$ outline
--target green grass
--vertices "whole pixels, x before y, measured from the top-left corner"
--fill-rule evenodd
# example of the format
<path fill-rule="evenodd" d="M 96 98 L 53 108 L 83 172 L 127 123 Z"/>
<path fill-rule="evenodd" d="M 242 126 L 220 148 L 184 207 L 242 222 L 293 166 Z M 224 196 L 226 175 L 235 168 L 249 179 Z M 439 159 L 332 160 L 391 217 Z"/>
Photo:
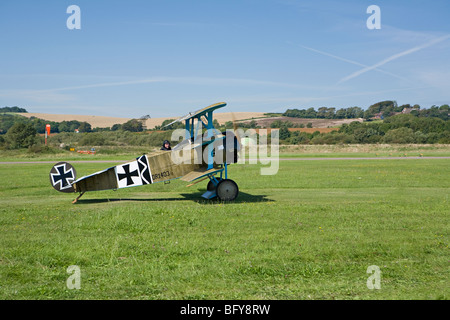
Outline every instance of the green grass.
<path fill-rule="evenodd" d="M 358 144 L 342 145 L 338 144 L 336 145 L 284 145 L 280 146 L 280 157 L 310 158 L 311 157 L 331 158 L 338 157 L 361 157 L 365 158 L 370 157 L 450 157 L 450 145 L 442 144 Z"/>
<path fill-rule="evenodd" d="M 378 144 L 351 144 L 349 145 L 280 145 L 279 152 L 280 158 L 312 158 L 319 157 L 324 158 L 347 157 L 450 157 L 450 145 L 446 144 L 400 144 L 396 145 Z M 0 162 L 23 161 L 52 161 L 56 159 L 63 161 L 94 160 L 129 160 L 145 153 L 147 154 L 160 149 L 155 147 L 133 146 L 123 146 L 119 147 L 111 146 L 104 146 L 96 147 L 97 154 L 93 155 L 68 151 L 54 146 L 51 148 L 38 153 L 31 152 L 26 149 L 14 150 L 0 150 Z M 81 148 L 88 151 L 91 147 Z M 268 152 L 272 149 L 269 145 Z"/>
<path fill-rule="evenodd" d="M 52 164 L 0 164 L 0 299 L 449 299 L 449 231 L 448 224 L 450 160 L 421 160 L 281 161 L 278 175 L 261 177 L 258 165 L 233 165 L 228 172 L 238 184 L 241 192 L 235 203 L 224 203 L 203 200 L 200 196 L 206 189 L 206 180 L 188 189 L 183 181 L 117 190 L 87 193 L 75 204 L 70 203 L 77 195 L 58 193 L 50 186 L 48 174 Z M 66 287 L 67 268 L 72 265 L 80 266 L 81 273 L 81 290 L 71 290 Z M 377 265 L 381 270 L 381 290 L 367 289 L 367 267 Z M 104 163 L 75 163 L 79 177 L 108 167 Z"/>
<path fill-rule="evenodd" d="M 121 147 L 112 147 L 109 146 L 105 147 L 96 147 L 97 153 L 95 154 L 84 154 L 72 151 L 69 151 L 55 147 L 53 147 L 46 151 L 37 153 L 31 152 L 26 149 L 6 150 L 0 150 L 0 162 L 6 162 L 47 161 L 57 159 L 64 161 L 93 160 L 129 160 L 145 153 L 147 154 L 159 149 L 160 148 L 146 147 L 135 147 L 131 146 Z M 90 148 L 82 148 L 82 150 L 90 150 Z"/>

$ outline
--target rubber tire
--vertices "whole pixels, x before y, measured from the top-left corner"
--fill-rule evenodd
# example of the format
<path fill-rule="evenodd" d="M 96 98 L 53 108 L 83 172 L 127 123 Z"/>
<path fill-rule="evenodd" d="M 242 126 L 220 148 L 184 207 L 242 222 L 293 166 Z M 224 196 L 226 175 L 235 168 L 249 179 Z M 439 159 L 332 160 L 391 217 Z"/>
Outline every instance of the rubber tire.
<path fill-rule="evenodd" d="M 231 201 L 235 200 L 238 195 L 239 191 L 237 184 L 232 180 L 230 179 L 225 179 L 220 181 L 218 185 L 216 190 L 217 196 L 221 201 Z"/>
<path fill-rule="evenodd" d="M 216 187 L 212 181 L 210 180 L 207 185 L 207 191 L 212 191 L 216 190 Z M 223 180 L 221 179 L 219 179 L 219 184 L 220 182 L 221 181 Z"/>

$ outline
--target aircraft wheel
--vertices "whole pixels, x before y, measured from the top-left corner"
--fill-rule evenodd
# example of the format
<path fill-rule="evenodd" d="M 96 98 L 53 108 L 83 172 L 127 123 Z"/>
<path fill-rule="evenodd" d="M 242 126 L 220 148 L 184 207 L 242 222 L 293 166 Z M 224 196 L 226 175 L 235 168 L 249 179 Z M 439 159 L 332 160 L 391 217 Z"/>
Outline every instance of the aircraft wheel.
<path fill-rule="evenodd" d="M 233 180 L 227 179 L 223 179 L 225 180 L 221 180 L 217 186 L 217 188 L 216 192 L 219 199 L 219 200 L 224 201 L 233 201 L 237 196 L 239 192 L 239 190 L 237 185 Z"/>
<path fill-rule="evenodd" d="M 216 190 L 216 187 L 212 181 L 210 180 L 207 185 L 207 191 L 212 191 Z M 223 179 L 219 179 L 219 184 L 220 182 Z"/>

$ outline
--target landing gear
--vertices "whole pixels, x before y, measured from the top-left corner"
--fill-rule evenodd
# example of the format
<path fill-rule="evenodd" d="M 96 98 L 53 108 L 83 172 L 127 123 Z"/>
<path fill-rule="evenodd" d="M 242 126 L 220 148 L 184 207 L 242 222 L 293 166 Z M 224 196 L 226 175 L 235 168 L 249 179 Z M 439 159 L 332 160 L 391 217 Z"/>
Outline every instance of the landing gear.
<path fill-rule="evenodd" d="M 235 200 L 238 195 L 239 191 L 237 184 L 232 180 L 230 179 L 222 179 L 217 186 L 216 191 L 217 197 L 222 201 L 231 201 Z"/>
<path fill-rule="evenodd" d="M 202 196 L 203 198 L 208 199 L 212 199 L 216 197 L 221 201 L 231 201 L 235 200 L 239 193 L 239 189 L 236 183 L 232 180 L 227 178 L 227 163 L 225 162 L 222 169 L 219 168 L 217 171 L 211 174 L 207 175 L 210 180 L 207 185 L 207 190 Z M 220 171 L 220 177 L 214 177 L 214 175 Z"/>
<path fill-rule="evenodd" d="M 210 180 L 207 185 L 207 192 L 201 196 L 207 199 L 211 199 L 217 197 L 221 201 L 231 201 L 235 200 L 238 195 L 239 191 L 237 184 L 233 180 L 229 179 L 223 179 L 219 178 L 221 179 Z"/>
<path fill-rule="evenodd" d="M 212 180 L 209 181 L 207 185 L 207 191 L 214 191 L 216 190 L 216 184 L 221 181 L 222 181 L 222 179 L 218 179 L 216 180 L 219 181 L 215 184 Z"/>

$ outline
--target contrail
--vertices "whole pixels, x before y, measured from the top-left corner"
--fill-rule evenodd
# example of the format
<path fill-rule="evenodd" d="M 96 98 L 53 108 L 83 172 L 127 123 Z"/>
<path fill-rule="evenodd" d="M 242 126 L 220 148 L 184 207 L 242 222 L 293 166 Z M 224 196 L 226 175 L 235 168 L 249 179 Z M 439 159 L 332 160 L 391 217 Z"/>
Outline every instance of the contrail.
<path fill-rule="evenodd" d="M 375 69 L 389 62 L 418 51 L 426 48 L 446 40 L 450 37 L 450 35 L 445 35 L 447 36 L 440 37 L 420 46 L 415 47 L 410 49 L 391 56 L 371 66 L 368 66 L 343 78 L 336 83 L 340 84 L 356 77 L 362 74 Z"/>
<path fill-rule="evenodd" d="M 331 57 L 345 62 L 360 66 L 365 68 L 369 68 L 370 66 L 365 65 L 358 62 L 341 57 L 322 51 L 310 47 L 304 46 L 300 46 L 303 48 L 317 53 Z M 384 73 L 402 80 L 410 82 L 410 80 L 406 78 L 397 75 L 381 69 L 373 68 L 377 71 Z"/>

